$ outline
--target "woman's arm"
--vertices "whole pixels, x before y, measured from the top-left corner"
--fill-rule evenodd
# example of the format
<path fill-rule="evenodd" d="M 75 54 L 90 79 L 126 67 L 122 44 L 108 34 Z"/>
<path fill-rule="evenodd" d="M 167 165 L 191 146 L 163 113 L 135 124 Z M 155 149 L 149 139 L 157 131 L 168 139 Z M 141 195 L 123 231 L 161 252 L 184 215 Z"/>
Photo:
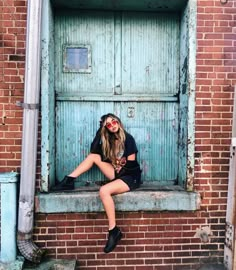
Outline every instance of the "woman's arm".
<path fill-rule="evenodd" d="M 129 155 L 127 158 L 127 160 L 135 160 L 136 156 L 135 152 L 134 154 Z"/>
<path fill-rule="evenodd" d="M 90 151 L 91 153 L 95 153 L 99 154 L 103 153 L 101 151 L 101 143 L 100 145 L 101 139 L 101 129 L 100 127 L 97 131 L 92 143 L 91 142 Z"/>

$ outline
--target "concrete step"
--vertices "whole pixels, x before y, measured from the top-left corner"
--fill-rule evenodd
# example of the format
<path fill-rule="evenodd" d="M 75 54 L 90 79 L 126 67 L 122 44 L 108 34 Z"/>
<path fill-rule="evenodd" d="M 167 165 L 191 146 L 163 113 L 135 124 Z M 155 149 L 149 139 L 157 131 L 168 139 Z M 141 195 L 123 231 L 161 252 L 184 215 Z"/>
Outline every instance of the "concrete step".
<path fill-rule="evenodd" d="M 23 267 L 23 270 L 75 270 L 76 266 L 76 260 L 72 260 L 54 259 L 49 259 L 51 260 L 46 260 L 37 265 L 29 262 L 26 262 Z"/>
<path fill-rule="evenodd" d="M 209 264 L 207 265 L 202 266 L 197 270 L 227 270 L 223 264 Z"/>

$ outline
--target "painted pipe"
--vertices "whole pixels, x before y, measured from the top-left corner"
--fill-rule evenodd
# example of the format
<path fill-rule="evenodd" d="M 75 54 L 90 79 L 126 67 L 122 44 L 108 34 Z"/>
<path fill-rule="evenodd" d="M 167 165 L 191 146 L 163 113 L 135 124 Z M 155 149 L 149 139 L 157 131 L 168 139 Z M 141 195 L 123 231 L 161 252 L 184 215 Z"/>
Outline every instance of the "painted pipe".
<path fill-rule="evenodd" d="M 40 62 L 41 26 L 42 0 L 28 0 L 27 19 L 27 29 L 26 52 L 25 82 L 24 87 L 24 102 L 20 104 L 23 109 L 23 133 L 22 142 L 21 165 L 20 184 L 19 203 L 18 220 L 17 243 L 20 252 L 27 260 L 39 263 L 44 252 L 34 244 L 32 240 L 33 229 L 34 207 L 35 184 L 36 178 L 37 141 L 38 139 L 38 117 L 40 88 Z"/>

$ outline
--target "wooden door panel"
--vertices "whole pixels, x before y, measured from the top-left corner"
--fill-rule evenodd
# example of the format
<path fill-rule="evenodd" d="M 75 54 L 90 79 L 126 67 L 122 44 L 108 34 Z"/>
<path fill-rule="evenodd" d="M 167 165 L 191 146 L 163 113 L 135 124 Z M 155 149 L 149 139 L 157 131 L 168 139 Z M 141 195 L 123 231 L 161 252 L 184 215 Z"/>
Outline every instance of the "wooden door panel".
<path fill-rule="evenodd" d="M 179 90 L 178 84 L 179 78 L 178 74 L 179 60 L 179 31 L 178 16 L 175 14 L 161 14 L 153 13 L 131 12 L 124 12 L 122 18 L 122 93 L 129 95 L 137 95 L 141 96 L 146 95 L 159 95 L 172 96 L 177 94 Z"/>
<path fill-rule="evenodd" d="M 57 179 L 61 179 L 65 175 L 71 172 L 88 154 L 90 149 L 90 145 L 99 126 L 100 117 L 109 111 L 114 112 L 114 106 L 113 102 L 72 102 L 64 101 L 62 102 L 57 102 L 56 121 L 56 132 L 57 136 L 56 141 L 56 169 L 57 167 L 56 175 Z M 104 177 L 95 167 L 94 169 L 85 174 L 78 179 L 78 185 L 83 185 L 87 181 L 104 179 Z"/>
<path fill-rule="evenodd" d="M 178 142 L 179 122 L 179 102 L 178 98 L 179 88 L 178 68 L 179 64 L 179 30 L 178 15 L 174 14 L 169 15 L 157 13 L 137 12 L 67 11 L 56 12 L 55 27 L 55 81 L 56 103 L 56 177 L 60 179 L 74 169 L 86 156 L 89 152 L 90 144 L 98 127 L 99 117 L 105 113 L 112 112 L 120 116 L 127 130 L 135 137 L 139 150 L 138 158 L 142 166 L 144 181 L 155 181 L 159 184 L 174 184 L 178 181 L 179 151 Z M 63 48 L 65 44 L 86 44 L 91 46 L 91 73 L 63 72 Z M 79 186 L 87 181 L 101 180 L 105 178 L 96 168 L 79 178 Z"/>
<path fill-rule="evenodd" d="M 56 92 L 63 93 L 68 96 L 78 95 L 82 96 L 97 95 L 106 95 L 113 93 L 114 80 L 114 12 L 88 11 L 70 11 L 68 12 L 62 11 L 56 13 L 55 26 L 55 74 L 56 78 L 55 83 L 55 88 Z M 88 45 L 90 48 L 90 55 L 92 64 L 90 73 L 68 72 L 63 71 L 64 62 L 66 57 L 63 50 L 65 46 L 75 46 L 78 45 Z"/>
<path fill-rule="evenodd" d="M 135 137 L 139 150 L 138 157 L 143 169 L 143 178 L 146 181 L 158 181 L 159 184 L 175 184 L 178 176 L 178 104 L 170 102 L 162 102 L 158 103 L 154 102 L 126 102 L 121 103 L 120 114 L 123 121 L 128 131 Z"/>

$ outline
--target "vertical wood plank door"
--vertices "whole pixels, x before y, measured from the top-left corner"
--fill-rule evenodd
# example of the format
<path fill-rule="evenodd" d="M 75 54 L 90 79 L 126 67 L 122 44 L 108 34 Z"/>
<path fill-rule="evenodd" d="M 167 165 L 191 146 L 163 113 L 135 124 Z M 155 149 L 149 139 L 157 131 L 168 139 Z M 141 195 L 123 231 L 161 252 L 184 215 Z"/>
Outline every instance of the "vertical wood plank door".
<path fill-rule="evenodd" d="M 143 181 L 153 182 L 157 184 L 174 184 L 178 183 L 179 161 L 179 148 L 178 144 L 179 130 L 179 17 L 177 13 L 167 14 L 147 12 L 135 12 L 91 11 L 80 10 L 68 11 L 64 10 L 55 12 L 55 84 L 56 106 L 56 178 L 61 179 L 72 170 L 84 159 L 89 152 L 90 144 L 99 126 L 100 116 L 111 111 L 120 117 L 126 128 L 135 138 L 139 149 L 138 158 L 143 170 Z M 93 170 L 78 178 L 78 185 L 83 185 L 87 181 L 93 181 L 105 179 L 95 167 Z"/>

